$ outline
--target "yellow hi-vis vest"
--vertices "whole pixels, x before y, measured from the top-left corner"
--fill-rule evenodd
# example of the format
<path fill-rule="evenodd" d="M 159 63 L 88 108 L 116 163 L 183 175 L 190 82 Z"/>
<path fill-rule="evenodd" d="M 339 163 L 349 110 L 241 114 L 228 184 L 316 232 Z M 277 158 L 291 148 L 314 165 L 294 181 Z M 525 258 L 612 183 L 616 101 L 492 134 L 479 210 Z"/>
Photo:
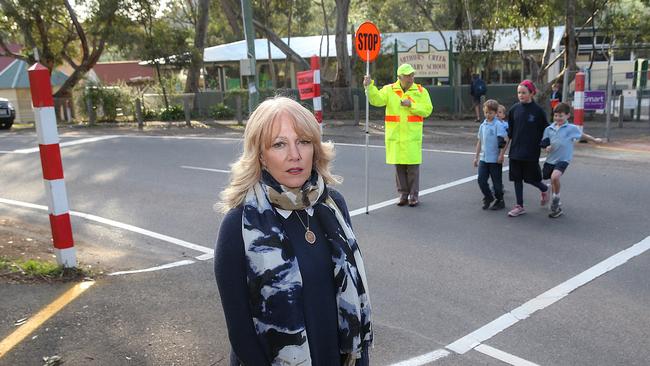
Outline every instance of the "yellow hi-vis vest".
<path fill-rule="evenodd" d="M 386 106 L 385 115 L 385 130 L 386 164 L 422 164 L 422 138 L 424 118 L 428 117 L 433 109 L 428 91 L 420 85 L 415 83 L 404 93 L 398 81 L 392 84 L 386 85 L 380 90 L 375 86 L 373 80 L 369 85 L 367 91 L 368 100 L 371 105 L 378 107 Z M 401 106 L 401 100 L 408 99 L 412 102 L 410 107 Z"/>

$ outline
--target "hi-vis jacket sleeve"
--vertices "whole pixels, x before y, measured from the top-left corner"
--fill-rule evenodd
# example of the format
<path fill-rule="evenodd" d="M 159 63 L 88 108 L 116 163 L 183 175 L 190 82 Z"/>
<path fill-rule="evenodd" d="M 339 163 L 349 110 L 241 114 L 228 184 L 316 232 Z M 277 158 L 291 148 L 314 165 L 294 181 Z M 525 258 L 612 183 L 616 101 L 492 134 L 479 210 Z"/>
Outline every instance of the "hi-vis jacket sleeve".
<path fill-rule="evenodd" d="M 433 109 L 432 103 L 428 92 L 426 88 L 422 87 L 420 93 L 408 93 L 415 101 L 411 106 L 410 111 L 412 114 L 420 116 L 426 118 L 432 113 Z"/>
<path fill-rule="evenodd" d="M 388 93 L 391 93 L 390 85 L 388 85 L 379 90 L 374 83 L 374 80 L 371 80 L 371 82 L 367 89 L 367 95 L 369 103 L 370 104 L 376 107 L 382 107 L 387 105 L 388 99 Z"/>

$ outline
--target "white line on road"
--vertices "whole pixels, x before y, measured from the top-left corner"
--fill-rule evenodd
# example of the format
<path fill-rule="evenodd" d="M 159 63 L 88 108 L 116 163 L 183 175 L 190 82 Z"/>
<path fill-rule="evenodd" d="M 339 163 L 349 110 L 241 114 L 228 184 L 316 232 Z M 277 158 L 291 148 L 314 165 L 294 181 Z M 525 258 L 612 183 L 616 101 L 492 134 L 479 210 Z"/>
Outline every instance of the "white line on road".
<path fill-rule="evenodd" d="M 58 145 L 61 147 L 71 146 L 76 145 L 95 142 L 105 140 L 116 138 L 121 136 L 113 135 L 106 136 L 102 136 L 98 137 L 87 138 L 61 143 Z M 12 153 L 25 154 L 39 152 L 39 147 L 34 148 L 22 149 L 13 150 Z"/>
<path fill-rule="evenodd" d="M 468 177 L 462 178 L 454 181 L 430 188 L 423 190 L 419 192 L 419 196 L 423 196 L 437 192 L 460 185 L 466 183 L 474 181 L 477 179 L 478 175 L 473 175 Z M 388 206 L 396 204 L 399 199 L 395 198 L 375 204 L 369 206 L 368 212 L 372 211 Z M 350 216 L 352 217 L 366 212 L 365 206 L 361 208 L 357 209 L 350 212 Z M 504 167 L 503 172 L 509 171 L 509 167 Z"/>
<path fill-rule="evenodd" d="M 187 265 L 195 263 L 194 261 L 190 260 L 183 260 L 159 266 L 144 269 L 127 271 L 114 272 L 107 275 L 111 276 L 122 275 L 156 271 L 166 269 L 172 268 L 180 266 Z"/>
<path fill-rule="evenodd" d="M 92 221 L 101 223 L 133 232 L 137 233 L 157 239 L 173 244 L 207 254 L 213 255 L 213 249 L 192 243 L 166 235 L 157 233 L 128 224 L 90 214 L 74 211 L 70 211 L 70 215 L 80 217 Z M 12 200 L 8 199 L 0 198 L 0 203 L 23 207 L 48 211 L 48 207 L 25 202 Z M 204 256 L 200 256 L 201 258 L 205 258 Z"/>
<path fill-rule="evenodd" d="M 604 274 L 622 265 L 631 259 L 642 254 L 650 249 L 650 235 L 643 240 L 624 250 L 604 260 L 574 277 L 547 291 L 471 333 L 444 347 L 460 355 L 478 347 L 485 341 L 518 322 L 527 318 L 537 311 L 542 310 L 565 297 L 578 288 L 590 282 Z M 405 361 L 410 363 L 403 364 L 399 363 L 390 366 L 420 366 L 430 362 L 425 359 L 418 361 L 423 357 L 441 350 L 437 350 Z M 483 347 L 483 351 L 490 349 Z"/>
<path fill-rule="evenodd" d="M 176 140 L 211 140 L 234 141 L 243 141 L 243 138 L 216 137 L 194 136 L 166 136 L 154 135 L 150 136 L 134 135 L 121 135 L 120 137 L 130 138 L 145 139 L 153 139 Z"/>
<path fill-rule="evenodd" d="M 397 363 L 390 365 L 393 366 L 417 366 L 426 364 L 448 356 L 451 353 L 448 351 L 443 349 L 439 349 L 426 354 L 425 354 Z"/>
<path fill-rule="evenodd" d="M 461 338 L 447 346 L 446 348 L 460 354 L 467 352 L 481 343 L 521 320 L 528 318 L 532 314 L 549 306 L 565 297 L 570 293 L 600 276 L 620 266 L 629 260 L 641 254 L 650 249 L 650 236 L 638 243 L 606 259 L 574 277 L 555 287 L 545 292 L 533 299 L 514 309 L 466 336 Z"/>
<path fill-rule="evenodd" d="M 422 149 L 422 151 L 430 152 L 447 153 L 454 154 L 473 155 L 476 153 L 474 152 L 469 152 L 449 150 L 429 149 Z M 363 144 L 341 143 L 334 142 L 335 145 L 340 146 L 360 147 L 364 147 L 367 145 Z M 368 147 L 372 148 L 385 149 L 385 145 L 368 145 Z"/>
<path fill-rule="evenodd" d="M 482 344 L 475 348 L 475 350 L 486 355 L 494 358 L 511 365 L 518 366 L 539 366 L 539 365 L 505 352 L 487 345 Z"/>
<path fill-rule="evenodd" d="M 226 170 L 209 168 L 198 167 L 190 166 L 179 166 L 182 168 L 186 169 L 190 169 L 197 170 L 214 172 L 223 173 L 230 173 L 230 170 Z"/>

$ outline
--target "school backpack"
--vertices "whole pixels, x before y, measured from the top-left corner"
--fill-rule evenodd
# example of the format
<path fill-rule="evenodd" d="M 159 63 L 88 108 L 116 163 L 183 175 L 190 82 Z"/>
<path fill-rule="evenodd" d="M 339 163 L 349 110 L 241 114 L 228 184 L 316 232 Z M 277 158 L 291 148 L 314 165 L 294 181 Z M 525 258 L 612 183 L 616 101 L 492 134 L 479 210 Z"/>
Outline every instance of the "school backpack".
<path fill-rule="evenodd" d="M 485 95 L 487 91 L 487 87 L 485 83 L 482 79 L 476 79 L 474 83 L 474 92 L 475 96 L 480 96 Z"/>

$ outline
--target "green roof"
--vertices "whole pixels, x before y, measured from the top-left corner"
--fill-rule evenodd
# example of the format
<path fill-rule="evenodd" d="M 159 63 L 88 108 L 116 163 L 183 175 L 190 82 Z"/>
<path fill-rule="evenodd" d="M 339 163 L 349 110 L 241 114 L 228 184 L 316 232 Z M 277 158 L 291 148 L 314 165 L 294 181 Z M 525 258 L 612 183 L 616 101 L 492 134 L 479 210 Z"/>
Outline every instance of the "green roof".
<path fill-rule="evenodd" d="M 25 62 L 21 60 L 15 60 L 3 70 L 0 71 L 0 89 L 30 88 L 29 84 L 28 71 L 27 72 L 29 65 Z M 68 76 L 59 71 L 55 70 L 51 77 L 52 86 L 60 86 L 67 80 Z"/>

